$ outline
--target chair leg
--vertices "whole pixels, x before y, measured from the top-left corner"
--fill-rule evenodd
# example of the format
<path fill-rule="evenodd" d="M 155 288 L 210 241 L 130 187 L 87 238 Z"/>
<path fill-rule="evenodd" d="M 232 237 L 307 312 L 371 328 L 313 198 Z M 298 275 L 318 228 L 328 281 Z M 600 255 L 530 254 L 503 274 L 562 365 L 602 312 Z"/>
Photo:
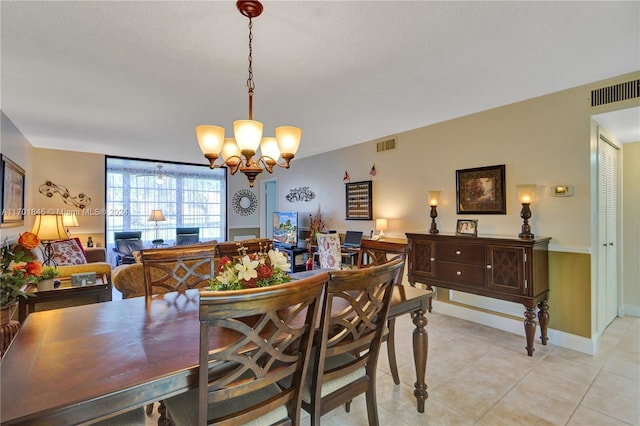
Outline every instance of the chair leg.
<path fill-rule="evenodd" d="M 400 385 L 400 380 L 397 365 L 396 357 L 395 352 L 395 318 L 388 321 L 388 328 L 389 330 L 387 340 L 387 349 L 390 369 L 395 385 Z"/>
<path fill-rule="evenodd" d="M 145 409 L 146 415 L 151 415 L 153 412 L 154 405 L 153 403 L 151 404 L 146 405 Z"/>
<path fill-rule="evenodd" d="M 366 393 L 366 400 L 368 420 L 369 426 L 379 426 L 379 421 L 378 416 L 376 395 L 375 386 L 374 382 L 373 385 Z"/>
<path fill-rule="evenodd" d="M 345 410 L 348 414 L 350 411 L 350 409 L 352 400 L 350 400 L 345 403 Z"/>

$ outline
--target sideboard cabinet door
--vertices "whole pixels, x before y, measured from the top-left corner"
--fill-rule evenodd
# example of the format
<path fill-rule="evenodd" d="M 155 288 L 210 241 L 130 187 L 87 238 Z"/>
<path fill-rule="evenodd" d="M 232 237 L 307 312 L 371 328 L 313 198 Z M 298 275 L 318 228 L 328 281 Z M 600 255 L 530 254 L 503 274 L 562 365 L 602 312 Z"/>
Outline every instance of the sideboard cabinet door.
<path fill-rule="evenodd" d="M 511 294 L 528 295 L 528 283 L 525 274 L 526 269 L 525 260 L 525 248 L 487 245 L 487 257 L 488 261 L 487 268 L 487 285 L 488 289 Z"/>
<path fill-rule="evenodd" d="M 435 241 L 419 239 L 410 240 L 410 274 L 416 277 L 412 280 L 422 282 L 419 278 L 430 278 L 434 276 L 435 260 Z"/>

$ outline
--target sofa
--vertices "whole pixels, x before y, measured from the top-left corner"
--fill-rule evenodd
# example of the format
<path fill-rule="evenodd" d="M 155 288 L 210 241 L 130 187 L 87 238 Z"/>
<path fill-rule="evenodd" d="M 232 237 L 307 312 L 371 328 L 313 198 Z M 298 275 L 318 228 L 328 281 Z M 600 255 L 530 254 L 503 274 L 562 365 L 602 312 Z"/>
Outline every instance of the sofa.
<path fill-rule="evenodd" d="M 84 248 L 76 237 L 69 240 L 61 241 L 52 243 L 55 248 L 72 247 L 76 252 L 81 251 L 86 263 L 68 264 L 59 261 L 55 268 L 59 271 L 59 278 L 69 278 L 72 274 L 81 273 L 94 272 L 98 275 L 105 274 L 109 282 L 111 282 L 112 270 L 111 266 L 107 261 L 105 248 L 98 247 Z M 45 259 L 44 254 L 44 246 L 41 244 L 30 252 L 34 259 L 44 263 Z M 73 260 L 69 262 L 81 262 L 78 260 Z M 56 254 L 62 252 L 56 250 Z"/>
<path fill-rule="evenodd" d="M 125 264 L 115 267 L 112 272 L 112 282 L 114 287 L 121 292 L 124 299 L 135 297 L 145 296 L 145 285 L 143 264 L 141 262 L 141 256 L 135 255 L 136 263 L 132 264 Z M 216 249 L 216 256 L 213 260 L 217 270 L 218 261 L 221 257 L 226 256 L 231 257 L 240 255 L 244 251 L 251 253 L 261 250 L 269 250 L 272 246 L 272 240 L 265 238 L 257 238 L 232 242 L 221 242 L 211 241 L 198 243 L 193 245 L 214 245 Z"/>

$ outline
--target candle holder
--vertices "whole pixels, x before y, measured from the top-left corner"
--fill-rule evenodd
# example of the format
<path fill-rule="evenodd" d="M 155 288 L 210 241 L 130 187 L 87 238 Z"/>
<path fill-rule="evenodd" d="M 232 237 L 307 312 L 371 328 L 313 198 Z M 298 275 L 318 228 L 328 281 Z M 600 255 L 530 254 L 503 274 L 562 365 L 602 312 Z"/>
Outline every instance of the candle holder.
<path fill-rule="evenodd" d="M 437 218 L 437 206 L 439 202 L 440 191 L 434 191 L 428 191 L 429 205 L 430 203 L 431 209 L 430 216 L 432 220 L 431 225 L 429 232 L 431 234 L 437 234 L 440 232 L 438 231 L 435 219 Z"/>
<path fill-rule="evenodd" d="M 534 239 L 534 235 L 531 231 L 531 227 L 528 220 L 532 217 L 530 205 L 534 198 L 536 184 L 524 184 L 522 185 L 517 185 L 519 201 L 522 205 L 520 216 L 523 220 L 523 224 L 521 228 L 521 232 L 518 235 L 519 238 L 526 240 L 530 240 Z"/>

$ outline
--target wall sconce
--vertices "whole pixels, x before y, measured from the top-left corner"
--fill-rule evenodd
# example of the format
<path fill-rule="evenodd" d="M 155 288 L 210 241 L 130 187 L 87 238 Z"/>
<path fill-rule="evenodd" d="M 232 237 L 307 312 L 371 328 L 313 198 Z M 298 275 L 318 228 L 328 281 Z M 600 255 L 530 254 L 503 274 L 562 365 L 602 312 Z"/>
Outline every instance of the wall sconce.
<path fill-rule="evenodd" d="M 432 218 L 431 226 L 429 231 L 431 234 L 435 234 L 439 233 L 435 220 L 437 216 L 437 206 L 439 202 L 439 199 L 441 191 L 431 190 L 433 191 L 428 191 L 429 204 L 431 207 L 430 217 Z"/>
<path fill-rule="evenodd" d="M 384 237 L 384 231 L 388 229 L 388 222 L 386 218 L 378 218 L 380 219 L 376 219 L 376 229 L 378 232 L 378 236 L 377 234 L 378 239 L 383 239 Z"/>
<path fill-rule="evenodd" d="M 50 241 L 67 240 L 68 238 L 63 222 L 63 216 L 54 214 L 46 214 L 44 215 L 36 215 L 34 224 L 31 232 L 37 235 L 40 240 L 44 243 L 44 258 L 43 266 L 53 265 L 55 267 L 57 266 L 56 262 L 52 259 L 53 255 L 53 249 Z"/>
<path fill-rule="evenodd" d="M 518 235 L 520 239 L 530 240 L 534 238 L 534 234 L 531 232 L 531 228 L 527 220 L 531 217 L 530 205 L 534 199 L 536 184 L 523 184 L 521 185 L 516 185 L 519 201 L 522 205 L 522 209 L 520 215 L 523 220 L 521 231 Z"/>

